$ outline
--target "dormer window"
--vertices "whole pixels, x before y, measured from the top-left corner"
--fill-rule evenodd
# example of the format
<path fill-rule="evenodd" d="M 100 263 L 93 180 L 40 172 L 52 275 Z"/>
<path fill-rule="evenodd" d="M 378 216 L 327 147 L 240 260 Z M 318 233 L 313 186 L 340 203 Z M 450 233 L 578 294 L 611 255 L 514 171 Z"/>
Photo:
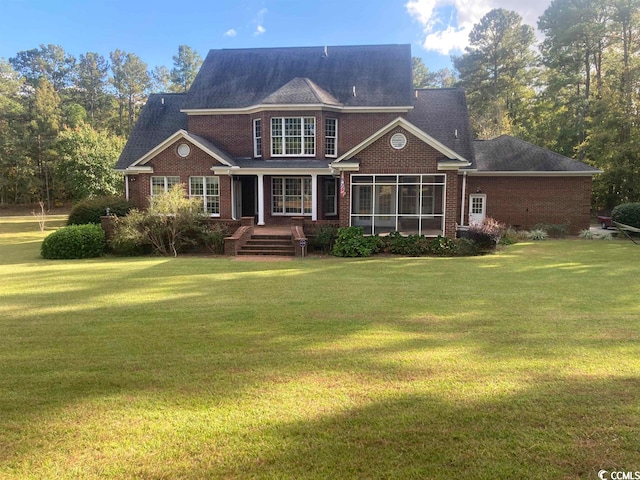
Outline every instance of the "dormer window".
<path fill-rule="evenodd" d="M 271 152 L 272 156 L 315 156 L 315 117 L 294 117 L 290 118 L 271 118 Z"/>

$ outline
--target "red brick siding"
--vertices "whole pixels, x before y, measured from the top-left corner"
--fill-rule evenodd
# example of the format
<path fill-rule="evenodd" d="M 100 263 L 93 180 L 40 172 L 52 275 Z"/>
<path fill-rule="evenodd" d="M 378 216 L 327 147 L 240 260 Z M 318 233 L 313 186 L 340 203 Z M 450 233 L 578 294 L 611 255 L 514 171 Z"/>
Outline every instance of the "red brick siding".
<path fill-rule="evenodd" d="M 325 140 L 324 131 L 326 118 L 334 118 L 338 120 L 338 156 L 349 150 L 398 117 L 399 113 L 381 113 L 377 114 L 357 113 L 342 114 L 338 112 L 316 111 L 265 111 L 254 114 L 205 115 L 189 115 L 189 131 L 210 141 L 233 156 L 249 158 L 254 156 L 253 137 L 253 119 L 261 118 L 262 136 L 262 158 L 271 159 L 271 145 L 270 118 L 275 117 L 316 117 L 316 155 L 308 158 L 325 158 Z"/>
<path fill-rule="evenodd" d="M 589 229 L 592 181 L 592 177 L 467 177 L 467 197 L 465 203 L 465 223 L 468 223 L 468 214 L 469 194 L 482 193 L 487 195 L 486 215 L 504 223 L 524 229 L 528 229 L 538 223 L 569 225 L 570 232 L 574 234 L 585 228 Z"/>
<path fill-rule="evenodd" d="M 211 166 L 219 164 L 207 154 L 188 141 L 179 140 L 168 147 L 146 164 L 154 169 L 154 174 L 139 174 L 137 180 L 130 184 L 130 198 L 139 208 L 147 208 L 150 194 L 150 180 L 152 176 L 179 176 L 181 183 L 185 184 L 188 193 L 189 176 L 215 176 L 211 170 Z M 231 178 L 226 175 L 219 175 L 220 195 L 220 218 L 231 218 Z M 182 143 L 187 143 L 191 148 L 191 153 L 186 159 L 177 155 L 177 146 Z M 132 196 L 131 185 L 135 185 L 135 192 Z"/>

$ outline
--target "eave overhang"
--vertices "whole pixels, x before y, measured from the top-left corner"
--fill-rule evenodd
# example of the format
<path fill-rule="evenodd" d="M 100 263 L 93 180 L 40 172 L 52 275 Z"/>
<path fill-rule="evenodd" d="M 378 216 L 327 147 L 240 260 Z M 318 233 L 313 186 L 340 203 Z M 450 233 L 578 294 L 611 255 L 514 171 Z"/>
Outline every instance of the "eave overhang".
<path fill-rule="evenodd" d="M 588 177 L 603 173 L 603 170 L 591 171 L 488 171 L 466 170 L 461 170 L 459 173 L 467 172 L 467 176 L 490 177 L 498 176 L 496 177 Z"/>
<path fill-rule="evenodd" d="M 348 113 L 405 113 L 413 109 L 413 106 L 344 106 L 319 103 L 320 104 L 262 104 L 244 107 L 234 108 L 193 109 L 181 109 L 181 112 L 190 115 L 220 115 L 243 114 L 249 114 L 258 113 L 264 111 L 326 111 Z"/>
<path fill-rule="evenodd" d="M 180 139 L 187 140 L 208 154 L 217 161 L 228 166 L 232 166 L 232 163 L 224 156 L 214 150 L 200 140 L 197 136 L 189 134 L 186 130 L 180 129 L 162 142 L 146 153 L 124 170 L 126 172 L 139 170 L 144 165 L 163 150 Z"/>
<path fill-rule="evenodd" d="M 224 175 L 280 175 L 293 176 L 324 175 L 331 175 L 332 171 L 328 164 L 326 168 L 320 168 L 316 167 L 312 168 L 307 168 L 267 167 L 250 167 L 228 166 L 215 166 L 211 167 L 211 171 L 215 174 Z"/>

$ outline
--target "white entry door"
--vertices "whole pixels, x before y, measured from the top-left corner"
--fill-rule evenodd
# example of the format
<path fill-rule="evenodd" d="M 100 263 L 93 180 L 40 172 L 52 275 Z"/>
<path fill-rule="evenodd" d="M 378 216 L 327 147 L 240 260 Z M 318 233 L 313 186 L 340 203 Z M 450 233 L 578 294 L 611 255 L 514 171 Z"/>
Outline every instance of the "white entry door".
<path fill-rule="evenodd" d="M 471 194 L 469 197 L 469 224 L 481 224 L 485 218 L 486 212 L 486 194 Z"/>

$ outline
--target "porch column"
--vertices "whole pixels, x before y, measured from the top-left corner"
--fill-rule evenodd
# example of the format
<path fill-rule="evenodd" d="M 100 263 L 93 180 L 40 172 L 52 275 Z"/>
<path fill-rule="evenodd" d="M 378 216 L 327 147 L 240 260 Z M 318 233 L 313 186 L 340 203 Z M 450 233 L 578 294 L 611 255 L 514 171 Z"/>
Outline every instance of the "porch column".
<path fill-rule="evenodd" d="M 259 172 L 257 181 L 258 185 L 257 184 L 258 208 L 258 221 L 257 225 L 265 225 L 264 217 L 265 219 L 264 210 L 264 175 Z"/>
<path fill-rule="evenodd" d="M 317 221 L 317 207 L 318 193 L 318 189 L 317 174 L 311 174 L 312 180 L 312 221 Z"/>

